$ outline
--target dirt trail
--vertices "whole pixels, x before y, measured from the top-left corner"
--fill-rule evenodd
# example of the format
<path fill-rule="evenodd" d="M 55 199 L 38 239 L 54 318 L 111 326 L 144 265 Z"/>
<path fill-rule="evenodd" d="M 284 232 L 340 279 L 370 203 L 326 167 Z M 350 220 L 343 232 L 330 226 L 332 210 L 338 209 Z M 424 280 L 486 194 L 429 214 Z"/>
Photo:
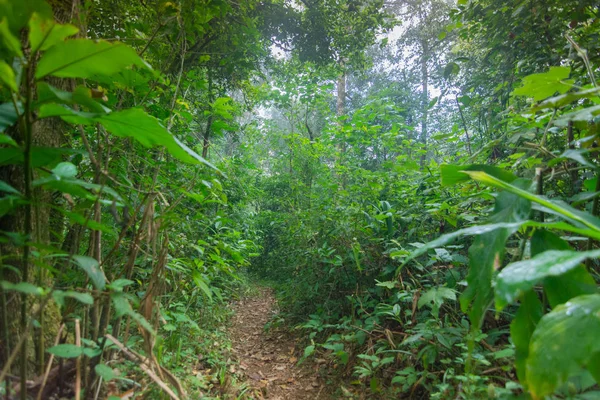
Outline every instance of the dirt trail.
<path fill-rule="evenodd" d="M 282 400 L 325 399 L 324 386 L 316 376 L 316 372 L 306 365 L 297 366 L 297 356 L 298 352 L 294 338 L 287 333 L 279 331 L 265 332 L 264 326 L 276 313 L 276 301 L 270 289 L 260 288 L 258 294 L 241 300 L 234 305 L 235 312 L 229 332 L 232 342 L 233 354 L 239 362 L 238 373 L 245 376 L 247 383 L 252 389 L 251 398 L 256 399 Z"/>

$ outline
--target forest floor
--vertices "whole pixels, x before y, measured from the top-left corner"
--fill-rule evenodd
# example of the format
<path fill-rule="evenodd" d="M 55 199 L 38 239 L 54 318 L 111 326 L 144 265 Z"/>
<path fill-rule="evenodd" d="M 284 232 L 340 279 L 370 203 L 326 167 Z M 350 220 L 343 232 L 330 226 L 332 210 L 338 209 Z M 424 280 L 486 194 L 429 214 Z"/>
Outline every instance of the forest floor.
<path fill-rule="evenodd" d="M 250 398 L 257 399 L 283 400 L 328 399 L 326 385 L 318 377 L 318 365 L 302 364 L 298 366 L 298 358 L 302 351 L 297 345 L 297 341 L 291 333 L 282 330 L 274 329 L 265 330 L 265 326 L 277 313 L 277 302 L 271 289 L 260 287 L 255 293 L 244 298 L 234 304 L 234 313 L 229 330 L 233 354 L 239 363 L 237 374 L 245 379 L 247 384 L 251 389 Z"/>

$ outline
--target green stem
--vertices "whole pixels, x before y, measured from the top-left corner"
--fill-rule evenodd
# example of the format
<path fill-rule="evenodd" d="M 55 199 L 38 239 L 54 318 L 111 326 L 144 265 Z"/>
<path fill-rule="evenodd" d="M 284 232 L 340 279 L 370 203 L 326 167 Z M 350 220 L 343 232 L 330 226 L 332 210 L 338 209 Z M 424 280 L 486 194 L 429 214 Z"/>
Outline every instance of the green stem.
<path fill-rule="evenodd" d="M 4 351 L 4 356 L 2 362 L 7 362 L 9 356 L 11 352 L 10 343 L 10 338 L 8 325 L 8 321 L 6 297 L 6 293 L 4 289 L 0 289 L 0 306 L 2 313 L 2 318 L 1 322 L 3 327 L 3 331 L 2 331 L 5 350 Z M 5 382 L 6 399 L 9 399 L 10 395 L 10 380 L 7 378 Z M 0 281 L 4 280 L 3 279 L 3 272 L 2 257 L 0 253 Z"/>
<path fill-rule="evenodd" d="M 24 229 L 25 243 L 23 247 L 22 270 L 22 282 L 28 282 L 29 278 L 30 248 L 29 243 L 32 231 L 32 169 L 31 165 L 32 119 L 31 103 L 32 97 L 31 79 L 32 80 L 30 62 L 25 67 L 25 72 L 24 76 L 26 89 L 26 97 L 24 111 L 24 164 L 25 198 L 25 224 Z M 21 400 L 27 400 L 27 388 L 26 384 L 27 378 L 27 339 L 25 339 L 21 348 L 20 367 L 20 396 Z M 21 293 L 21 332 L 25 336 L 27 325 L 27 294 Z"/>

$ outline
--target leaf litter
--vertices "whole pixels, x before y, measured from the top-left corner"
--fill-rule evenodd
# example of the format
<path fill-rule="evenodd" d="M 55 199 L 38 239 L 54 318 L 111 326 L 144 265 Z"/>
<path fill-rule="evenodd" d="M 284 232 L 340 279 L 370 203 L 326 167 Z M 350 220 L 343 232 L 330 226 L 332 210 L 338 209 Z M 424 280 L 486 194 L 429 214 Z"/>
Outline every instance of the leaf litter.
<path fill-rule="evenodd" d="M 326 399 L 330 398 L 327 394 L 324 383 L 319 379 L 318 365 L 311 365 L 308 361 L 298 366 L 298 358 L 302 351 L 293 335 L 282 330 L 276 329 L 265 330 L 265 326 L 277 313 L 277 303 L 271 289 L 265 288 L 260 288 L 257 294 L 242 299 L 234 304 L 234 313 L 229 330 L 229 335 L 232 342 L 232 352 L 234 357 L 239 364 L 230 368 L 230 372 L 234 371 L 241 379 L 245 380 L 250 390 L 247 394 L 247 399 L 291 400 Z"/>

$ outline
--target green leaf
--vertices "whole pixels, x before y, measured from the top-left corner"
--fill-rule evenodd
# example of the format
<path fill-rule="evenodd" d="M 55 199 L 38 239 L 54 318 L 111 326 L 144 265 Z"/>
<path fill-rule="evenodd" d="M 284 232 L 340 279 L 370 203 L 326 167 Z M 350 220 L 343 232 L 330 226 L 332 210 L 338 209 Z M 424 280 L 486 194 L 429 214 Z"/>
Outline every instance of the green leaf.
<path fill-rule="evenodd" d="M 67 162 L 61 162 L 53 169 L 52 170 L 53 174 L 59 177 L 64 178 L 72 178 L 76 176 L 77 174 L 77 169 L 75 165 L 71 163 Z"/>
<path fill-rule="evenodd" d="M 119 291 L 115 291 L 110 294 L 115 310 L 117 317 L 128 315 L 142 327 L 146 330 L 153 335 L 156 335 L 152 327 L 146 319 L 141 315 L 133 310 L 131 306 L 124 293 Z"/>
<path fill-rule="evenodd" d="M 559 159 L 568 158 L 573 160 L 584 166 L 588 167 L 595 170 L 597 166 L 588 160 L 585 155 L 588 151 L 580 149 L 570 149 L 562 153 L 559 157 Z"/>
<path fill-rule="evenodd" d="M 515 365 L 519 381 L 526 386 L 526 363 L 529 353 L 529 347 L 530 339 L 538 322 L 541 318 L 543 314 L 543 306 L 539 299 L 537 294 L 531 289 L 521 297 L 521 302 L 518 310 L 513 320 L 510 325 L 510 331 L 512 340 L 515 346 Z"/>
<path fill-rule="evenodd" d="M 3 17 L 0 23 L 0 43 L 2 47 L 9 51 L 11 55 L 17 56 L 22 58 L 23 55 L 20 42 L 12 33 L 9 27 L 9 23 L 7 17 Z"/>
<path fill-rule="evenodd" d="M 0 134 L 0 145 L 8 145 L 14 147 L 18 147 L 17 143 L 9 136 L 5 134 Z M 2 107 L 1 105 L 0 108 Z M 1 120 L 0 123 L 1 125 Z M 1 119 L 1 115 L 0 117 Z"/>
<path fill-rule="evenodd" d="M 588 366 L 600 351 L 600 342 L 597 337 L 600 330 L 600 294 L 579 296 L 562 305 L 557 306 L 554 310 L 544 316 L 539 322 L 532 337 L 527 362 L 527 382 L 531 393 L 538 399 L 551 394 L 570 377 L 580 372 L 582 367 Z"/>
<path fill-rule="evenodd" d="M 13 283 L 6 281 L 0 281 L 0 285 L 2 286 L 3 290 L 10 291 L 15 291 L 21 293 L 37 296 L 43 295 L 44 291 L 43 289 L 30 283 L 26 282 Z"/>
<path fill-rule="evenodd" d="M 420 297 L 418 303 L 418 308 L 421 309 L 425 305 L 429 306 L 432 310 L 432 314 L 437 317 L 439 313 L 439 310 L 445 299 L 456 301 L 456 296 L 455 291 L 447 287 L 440 286 L 442 287 L 435 287 L 431 288 Z"/>
<path fill-rule="evenodd" d="M 88 276 L 95 287 L 100 290 L 104 290 L 106 283 L 106 279 L 104 273 L 101 269 L 97 260 L 91 257 L 78 255 L 73 255 L 72 259 L 77 265 L 85 271 Z"/>
<path fill-rule="evenodd" d="M 93 298 L 90 294 L 73 291 L 66 291 L 56 290 L 51 293 L 56 303 L 60 306 L 64 306 L 64 298 L 67 297 L 75 299 L 81 303 L 89 305 L 93 305 Z"/>
<path fill-rule="evenodd" d="M 23 201 L 22 196 L 7 195 L 1 198 L 0 199 L 0 217 L 4 216 L 12 210 L 17 206 L 23 203 Z"/>
<path fill-rule="evenodd" d="M 473 332 L 480 328 L 484 315 L 494 298 L 492 283 L 494 271 L 500 268 L 504 257 L 506 240 L 518 229 L 507 227 L 477 236 L 469 251 L 469 271 L 467 277 L 467 288 L 460 297 L 461 308 L 464 312 L 468 312 Z M 490 222 L 496 223 L 503 222 L 517 222 L 525 220 L 530 213 L 531 203 L 514 194 L 507 192 L 502 192 L 497 195 L 494 211 L 490 218 Z M 528 182 L 519 180 L 515 182 L 517 185 L 528 186 Z"/>
<path fill-rule="evenodd" d="M 49 75 L 68 78 L 92 78 L 96 75 L 113 75 L 132 65 L 143 67 L 148 67 L 132 48 L 120 42 L 111 43 L 106 41 L 93 41 L 89 39 L 74 39 L 58 43 L 47 51 L 41 58 L 38 64 L 35 77 L 39 80 Z"/>
<path fill-rule="evenodd" d="M 582 224 L 595 231 L 600 232 L 600 220 L 588 213 L 577 210 L 566 204 L 555 201 L 551 201 L 543 197 L 536 195 L 498 179 L 484 172 L 478 171 L 464 171 L 474 179 L 494 187 L 506 190 L 517 195 L 522 198 L 526 199 L 539 204 L 548 209 L 568 219 Z"/>
<path fill-rule="evenodd" d="M 7 128 L 15 124 L 18 118 L 18 115 L 13 104 L 11 103 L 2 103 L 0 106 L 0 132 L 4 132 Z"/>
<path fill-rule="evenodd" d="M 311 346 L 307 346 L 304 351 L 304 357 L 307 357 L 313 354 L 315 349 L 315 346 L 313 345 L 309 345 Z"/>
<path fill-rule="evenodd" d="M 97 364 L 95 367 L 95 371 L 98 376 L 102 377 L 103 380 L 107 382 L 115 378 L 116 376 L 112 368 L 104 364 Z"/>
<path fill-rule="evenodd" d="M 109 131 L 114 134 L 121 137 L 133 137 L 145 147 L 159 146 L 163 146 L 168 150 L 170 154 L 182 161 L 193 164 L 202 163 L 216 170 L 215 167 L 186 146 L 178 140 L 165 128 L 161 125 L 157 119 L 149 115 L 140 109 L 133 108 L 124 111 L 114 112 L 96 119 L 99 122 Z"/>
<path fill-rule="evenodd" d="M 69 115 L 73 115 L 73 121 L 69 121 L 75 123 L 79 122 L 75 117 L 83 117 L 82 124 L 90 123 L 94 121 L 87 121 L 84 119 L 91 119 L 100 115 L 108 113 L 112 111 L 92 98 L 91 89 L 81 85 L 76 87 L 73 92 L 69 92 L 61 90 L 45 82 L 38 82 L 37 86 L 38 90 L 38 97 L 36 105 L 41 105 L 40 109 L 39 118 L 45 118 L 51 116 L 61 116 L 63 119 Z M 72 109 L 58 105 L 59 104 L 68 105 L 78 104 L 85 107 L 92 112 L 80 111 L 76 111 Z M 59 103 L 57 104 L 46 104 L 47 103 Z"/>
<path fill-rule="evenodd" d="M 567 301 L 571 298 L 586 294 L 596 293 L 597 289 L 596 283 L 594 279 L 587 270 L 584 265 L 579 265 L 564 274 L 557 276 L 549 276 L 544 279 L 543 284 L 544 290 L 547 296 L 548 302 L 552 308 Z M 531 255 L 535 256 L 547 250 L 573 250 L 567 242 L 554 233 L 544 229 L 539 229 L 532 235 L 531 242 Z"/>
<path fill-rule="evenodd" d="M 61 358 L 76 358 L 83 355 L 84 348 L 73 344 L 60 344 L 47 349 L 47 352 Z"/>
<path fill-rule="evenodd" d="M 107 287 L 115 291 L 122 291 L 124 287 L 125 287 L 134 283 L 134 281 L 127 279 L 117 279 L 109 284 Z"/>
<path fill-rule="evenodd" d="M 196 284 L 206 295 L 209 299 L 212 299 L 212 292 L 205 281 L 202 276 L 198 271 L 194 271 L 193 274 L 193 279 Z"/>
<path fill-rule="evenodd" d="M 1 180 L 0 181 L 0 192 L 2 192 L 14 194 L 18 196 L 21 196 L 21 193 L 13 187 L 7 183 Z"/>
<path fill-rule="evenodd" d="M 479 225 L 462 229 L 443 235 L 436 239 L 427 243 L 410 253 L 407 258 L 403 262 L 403 266 L 411 260 L 424 254 L 430 250 L 441 247 L 451 243 L 462 236 L 477 236 L 493 232 L 500 229 L 518 230 L 526 221 L 521 221 L 517 222 L 501 222 L 493 224 Z"/>
<path fill-rule="evenodd" d="M 568 93 L 564 94 L 554 97 L 549 98 L 533 108 L 534 112 L 540 110 L 547 108 L 560 108 L 573 102 L 585 98 L 592 98 L 597 97 L 600 93 L 600 88 L 594 88 L 576 92 Z"/>
<path fill-rule="evenodd" d="M 0 81 L 7 85 L 8 88 L 14 92 L 18 91 L 17 83 L 13 69 L 4 61 L 0 60 Z"/>
<path fill-rule="evenodd" d="M 387 281 L 381 282 L 376 280 L 376 286 L 388 288 L 386 289 L 393 289 L 396 285 L 396 281 Z"/>
<path fill-rule="evenodd" d="M 453 62 L 450 62 L 445 66 L 443 74 L 444 78 L 448 79 L 450 77 L 454 75 L 457 75 L 460 71 L 460 67 L 457 63 Z M 447 32 L 442 32 L 445 38 L 446 33 Z"/>
<path fill-rule="evenodd" d="M 29 40 L 32 51 L 42 51 L 46 50 L 70 36 L 74 35 L 80 30 L 71 24 L 62 25 L 57 23 L 52 19 L 47 19 L 42 17 L 35 12 L 31 17 L 29 23 Z"/>
<path fill-rule="evenodd" d="M 557 93 L 564 93 L 572 88 L 573 80 L 568 80 L 570 73 L 570 67 L 550 67 L 549 71 L 544 73 L 533 74 L 523 78 L 523 86 L 514 90 L 513 93 L 514 95 L 530 97 L 537 101 L 545 99 Z"/>
<path fill-rule="evenodd" d="M 498 276 L 496 286 L 496 308 L 500 310 L 515 301 L 519 295 L 531 289 L 536 284 L 545 278 L 551 276 L 559 276 L 571 270 L 588 258 L 596 258 L 600 257 L 600 250 L 586 251 L 582 252 L 563 250 L 549 250 L 537 255 L 530 259 L 512 263 L 503 269 Z"/>
<path fill-rule="evenodd" d="M 18 34 L 20 30 L 26 26 L 32 14 L 35 12 L 47 19 L 53 18 L 52 8 L 43 0 L 34 0 L 18 1 L 4 0 L 0 2 L 0 15 L 7 16 L 11 31 L 15 34 Z"/>
<path fill-rule="evenodd" d="M 468 181 L 470 179 L 466 172 L 467 171 L 483 171 L 503 181 L 511 182 L 518 178 L 510 172 L 500 168 L 492 166 L 475 164 L 471 165 L 452 165 L 444 164 L 440 166 L 441 182 L 443 186 L 451 186 L 459 183 Z"/>

